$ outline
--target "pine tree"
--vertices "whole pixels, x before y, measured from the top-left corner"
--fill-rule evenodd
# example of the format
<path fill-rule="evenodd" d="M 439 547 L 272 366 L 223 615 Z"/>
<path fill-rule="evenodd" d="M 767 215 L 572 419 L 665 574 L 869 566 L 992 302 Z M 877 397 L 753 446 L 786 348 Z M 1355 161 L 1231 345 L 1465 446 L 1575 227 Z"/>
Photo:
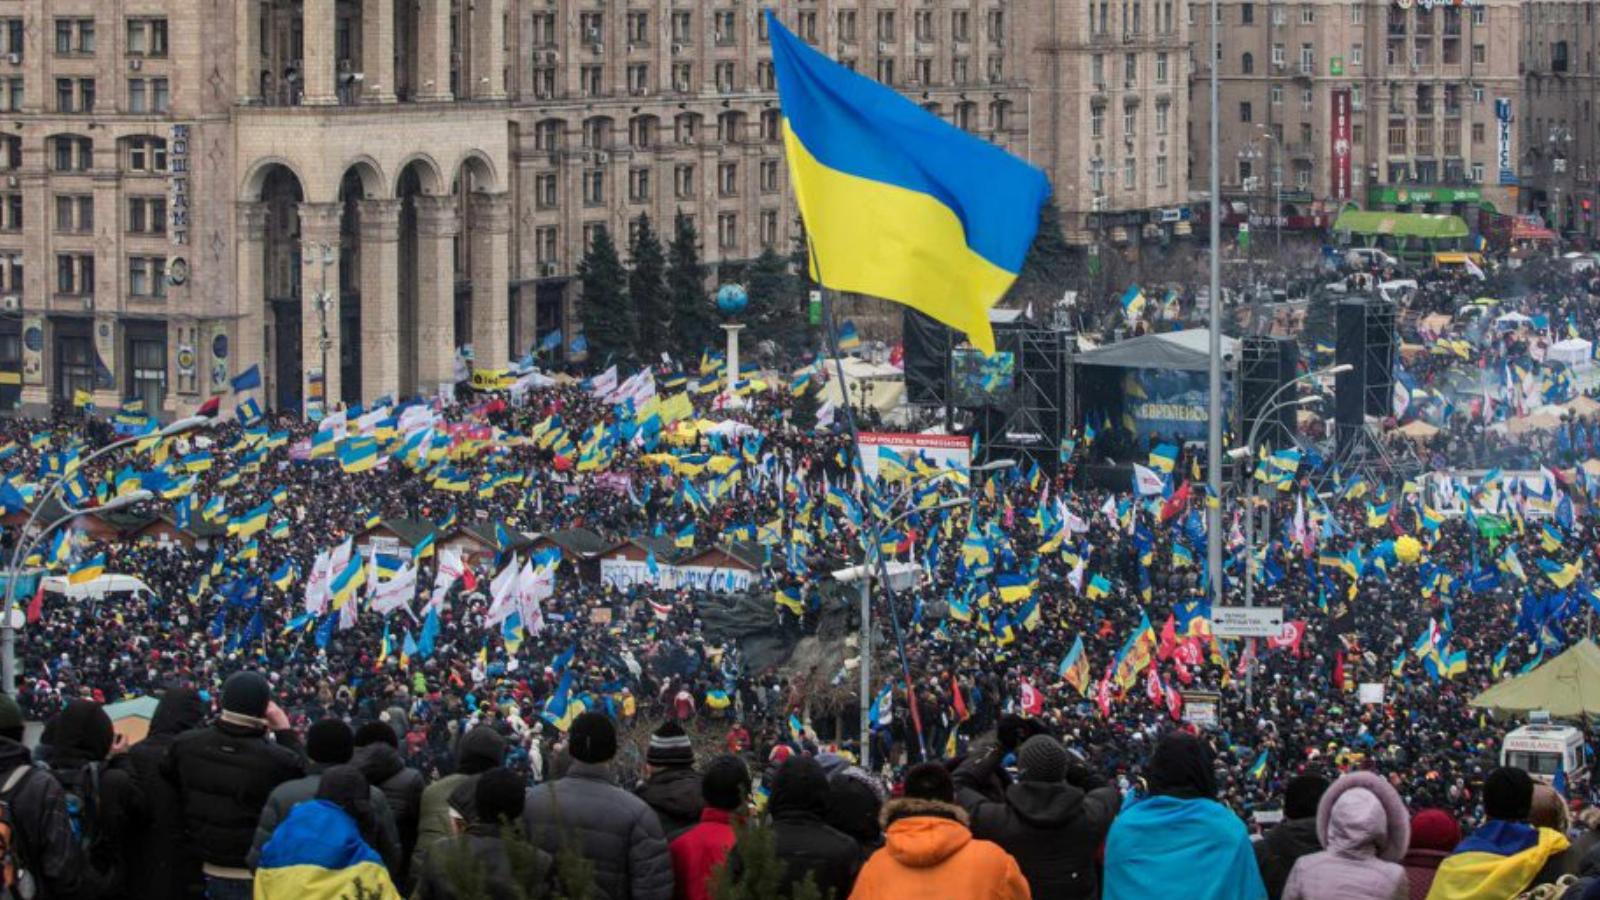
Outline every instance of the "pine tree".
<path fill-rule="evenodd" d="M 768 246 L 746 269 L 744 276 L 750 305 L 743 319 L 760 338 L 774 341 L 784 354 L 796 354 L 805 340 L 805 326 L 803 303 L 796 278 L 790 274 L 788 261 Z"/>
<path fill-rule="evenodd" d="M 647 215 L 640 215 L 638 229 L 629 249 L 631 270 L 628 279 L 628 292 L 637 325 L 637 351 L 648 364 L 656 361 L 663 350 L 669 350 L 669 297 L 666 276 L 666 260 L 664 248 Z"/>
<path fill-rule="evenodd" d="M 627 295 L 627 273 L 619 259 L 616 247 L 607 229 L 601 225 L 592 244 L 579 266 L 582 291 L 580 310 L 591 358 L 599 361 L 628 359 L 636 355 L 637 327 Z"/>
<path fill-rule="evenodd" d="M 1034 304 L 1036 314 L 1043 316 L 1052 308 L 1072 282 L 1079 268 L 1073 261 L 1073 253 L 1065 241 L 1057 208 L 1052 201 L 1041 208 L 1038 231 L 1025 258 L 1022 271 L 1005 298 L 1008 307 L 1022 308 L 1030 303 Z"/>
<path fill-rule="evenodd" d="M 676 351 L 686 359 L 697 357 L 701 350 L 715 345 L 717 326 L 711 299 L 705 287 L 705 273 L 700 261 L 698 236 L 693 220 L 680 212 L 675 219 L 673 236 L 668 249 L 667 284 L 671 308 L 671 327 Z"/>

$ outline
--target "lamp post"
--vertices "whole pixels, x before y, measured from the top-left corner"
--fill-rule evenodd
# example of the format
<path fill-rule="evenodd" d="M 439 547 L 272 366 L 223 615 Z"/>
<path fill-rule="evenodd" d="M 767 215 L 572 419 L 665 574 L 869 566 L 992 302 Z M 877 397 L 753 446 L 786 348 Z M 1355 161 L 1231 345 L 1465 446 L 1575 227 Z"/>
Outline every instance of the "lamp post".
<path fill-rule="evenodd" d="M 1274 199 L 1273 218 L 1276 250 L 1281 251 L 1281 228 L 1283 175 L 1282 170 L 1282 145 L 1278 135 L 1264 124 L 1259 124 L 1257 128 L 1263 137 L 1272 143 L 1271 172 L 1273 181 Z"/>
<path fill-rule="evenodd" d="M 0 685 L 8 696 L 14 694 L 15 682 L 14 648 L 15 632 L 11 612 L 15 597 L 15 581 L 25 545 L 29 546 L 27 536 L 39 514 L 65 482 L 68 476 L 64 474 L 55 479 L 35 501 L 34 508 L 20 530 L 8 570 L 4 609 L 4 615 L 0 617 Z M 212 424 L 213 420 L 204 416 L 192 416 L 177 420 L 161 429 L 157 434 L 164 439 Z M 97 459 L 111 452 L 141 440 L 147 436 L 132 436 L 111 443 L 92 453 L 79 463 L 80 470 Z M 133 491 L 99 507 L 71 512 L 67 519 L 85 512 L 102 512 L 141 501 L 129 501 L 124 498 L 145 495 L 141 499 L 148 499 L 149 491 Z M 43 535 L 65 520 L 58 520 L 34 537 L 34 543 Z"/>

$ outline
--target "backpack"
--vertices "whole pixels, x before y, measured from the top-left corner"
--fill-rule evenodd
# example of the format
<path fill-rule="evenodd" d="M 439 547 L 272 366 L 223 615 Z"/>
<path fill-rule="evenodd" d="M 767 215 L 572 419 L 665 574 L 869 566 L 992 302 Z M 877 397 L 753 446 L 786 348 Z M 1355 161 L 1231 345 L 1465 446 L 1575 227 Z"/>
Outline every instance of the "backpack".
<path fill-rule="evenodd" d="M 20 836 L 10 798 L 23 779 L 32 769 L 31 765 L 23 764 L 15 767 L 0 786 L 0 897 L 4 900 L 31 900 L 37 893 L 36 882 L 27 868 L 20 849 Z"/>
<path fill-rule="evenodd" d="M 97 820 L 100 771 L 99 763 L 89 763 L 81 767 L 51 771 L 63 790 L 66 809 L 74 840 L 87 854 L 97 837 L 95 825 Z"/>

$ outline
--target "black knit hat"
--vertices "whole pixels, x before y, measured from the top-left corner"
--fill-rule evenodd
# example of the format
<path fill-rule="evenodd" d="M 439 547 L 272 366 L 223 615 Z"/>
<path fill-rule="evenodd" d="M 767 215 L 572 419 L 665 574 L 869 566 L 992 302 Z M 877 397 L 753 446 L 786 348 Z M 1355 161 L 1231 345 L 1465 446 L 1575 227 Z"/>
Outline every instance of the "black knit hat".
<path fill-rule="evenodd" d="M 523 812 L 526 786 L 522 778 L 506 768 L 494 767 L 480 774 L 474 790 L 474 815 L 478 822 L 496 825 L 506 822 L 516 824 Z"/>
<path fill-rule="evenodd" d="M 356 747 L 363 747 L 376 743 L 385 743 L 392 747 L 398 748 L 398 740 L 392 728 L 386 723 L 379 721 L 373 721 L 364 724 L 354 732 L 354 742 Z"/>
<path fill-rule="evenodd" d="M 1285 789 L 1284 814 L 1287 819 L 1302 819 L 1316 816 L 1321 798 L 1331 785 L 1328 779 L 1316 774 L 1305 774 L 1297 776 L 1289 781 Z"/>
<path fill-rule="evenodd" d="M 656 768 L 687 767 L 694 765 L 693 749 L 689 738 L 684 730 L 676 721 L 668 720 L 659 727 L 651 734 L 646 755 L 646 762 Z"/>
<path fill-rule="evenodd" d="M 222 694 L 222 707 L 223 711 L 260 719 L 265 716 L 271 697 L 271 690 L 268 681 L 261 673 L 254 671 L 239 671 L 228 677 L 224 683 Z"/>
<path fill-rule="evenodd" d="M 1059 783 L 1064 781 L 1069 763 L 1067 751 L 1055 737 L 1040 733 L 1028 738 L 1018 750 L 1019 780 L 1044 783 Z"/>
<path fill-rule="evenodd" d="M 1484 784 L 1483 796 L 1485 813 L 1489 818 L 1512 821 L 1526 821 L 1530 814 L 1534 792 L 1534 785 L 1530 776 L 1523 770 L 1509 767 L 1500 767 L 1491 772 Z"/>
<path fill-rule="evenodd" d="M 609 762 L 615 755 L 617 748 L 616 727 L 606 715 L 596 712 L 584 712 L 574 720 L 569 735 L 571 755 L 576 761 L 593 764 Z"/>
<path fill-rule="evenodd" d="M 338 718 L 324 718 L 314 723 L 308 730 L 306 736 L 306 754 L 314 762 L 326 765 L 341 765 L 349 762 L 353 755 L 354 744 L 352 732 L 348 724 Z"/>
<path fill-rule="evenodd" d="M 952 777 L 947 769 L 939 762 L 924 762 L 912 767 L 906 774 L 904 793 L 906 797 L 950 803 L 954 801 L 954 786 Z"/>
<path fill-rule="evenodd" d="M 702 795 L 708 806 L 719 810 L 732 811 L 742 806 L 748 798 L 751 785 L 751 779 L 748 768 L 743 760 L 735 755 L 728 754 L 714 758 L 706 768 L 701 784 Z"/>

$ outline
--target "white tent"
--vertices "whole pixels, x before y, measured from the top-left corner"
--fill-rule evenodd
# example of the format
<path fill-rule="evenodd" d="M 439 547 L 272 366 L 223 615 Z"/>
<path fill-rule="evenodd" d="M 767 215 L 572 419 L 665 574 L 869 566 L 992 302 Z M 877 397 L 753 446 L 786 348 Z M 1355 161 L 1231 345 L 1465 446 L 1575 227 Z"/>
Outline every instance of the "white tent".
<path fill-rule="evenodd" d="M 1513 330 L 1529 323 L 1533 320 L 1528 316 L 1518 312 L 1513 311 L 1498 316 L 1495 320 L 1495 324 L 1504 330 Z"/>
<path fill-rule="evenodd" d="M 109 593 L 132 593 L 137 592 L 152 593 L 151 589 L 139 578 L 129 575 L 107 573 L 88 581 L 73 586 L 65 576 L 51 576 L 43 579 L 43 589 L 48 594 L 65 596 L 71 598 L 99 598 Z"/>
<path fill-rule="evenodd" d="M 1549 346 L 1546 357 L 1547 361 L 1564 363 L 1578 371 L 1588 370 L 1592 366 L 1593 346 L 1591 341 L 1579 338 L 1569 338 Z"/>

